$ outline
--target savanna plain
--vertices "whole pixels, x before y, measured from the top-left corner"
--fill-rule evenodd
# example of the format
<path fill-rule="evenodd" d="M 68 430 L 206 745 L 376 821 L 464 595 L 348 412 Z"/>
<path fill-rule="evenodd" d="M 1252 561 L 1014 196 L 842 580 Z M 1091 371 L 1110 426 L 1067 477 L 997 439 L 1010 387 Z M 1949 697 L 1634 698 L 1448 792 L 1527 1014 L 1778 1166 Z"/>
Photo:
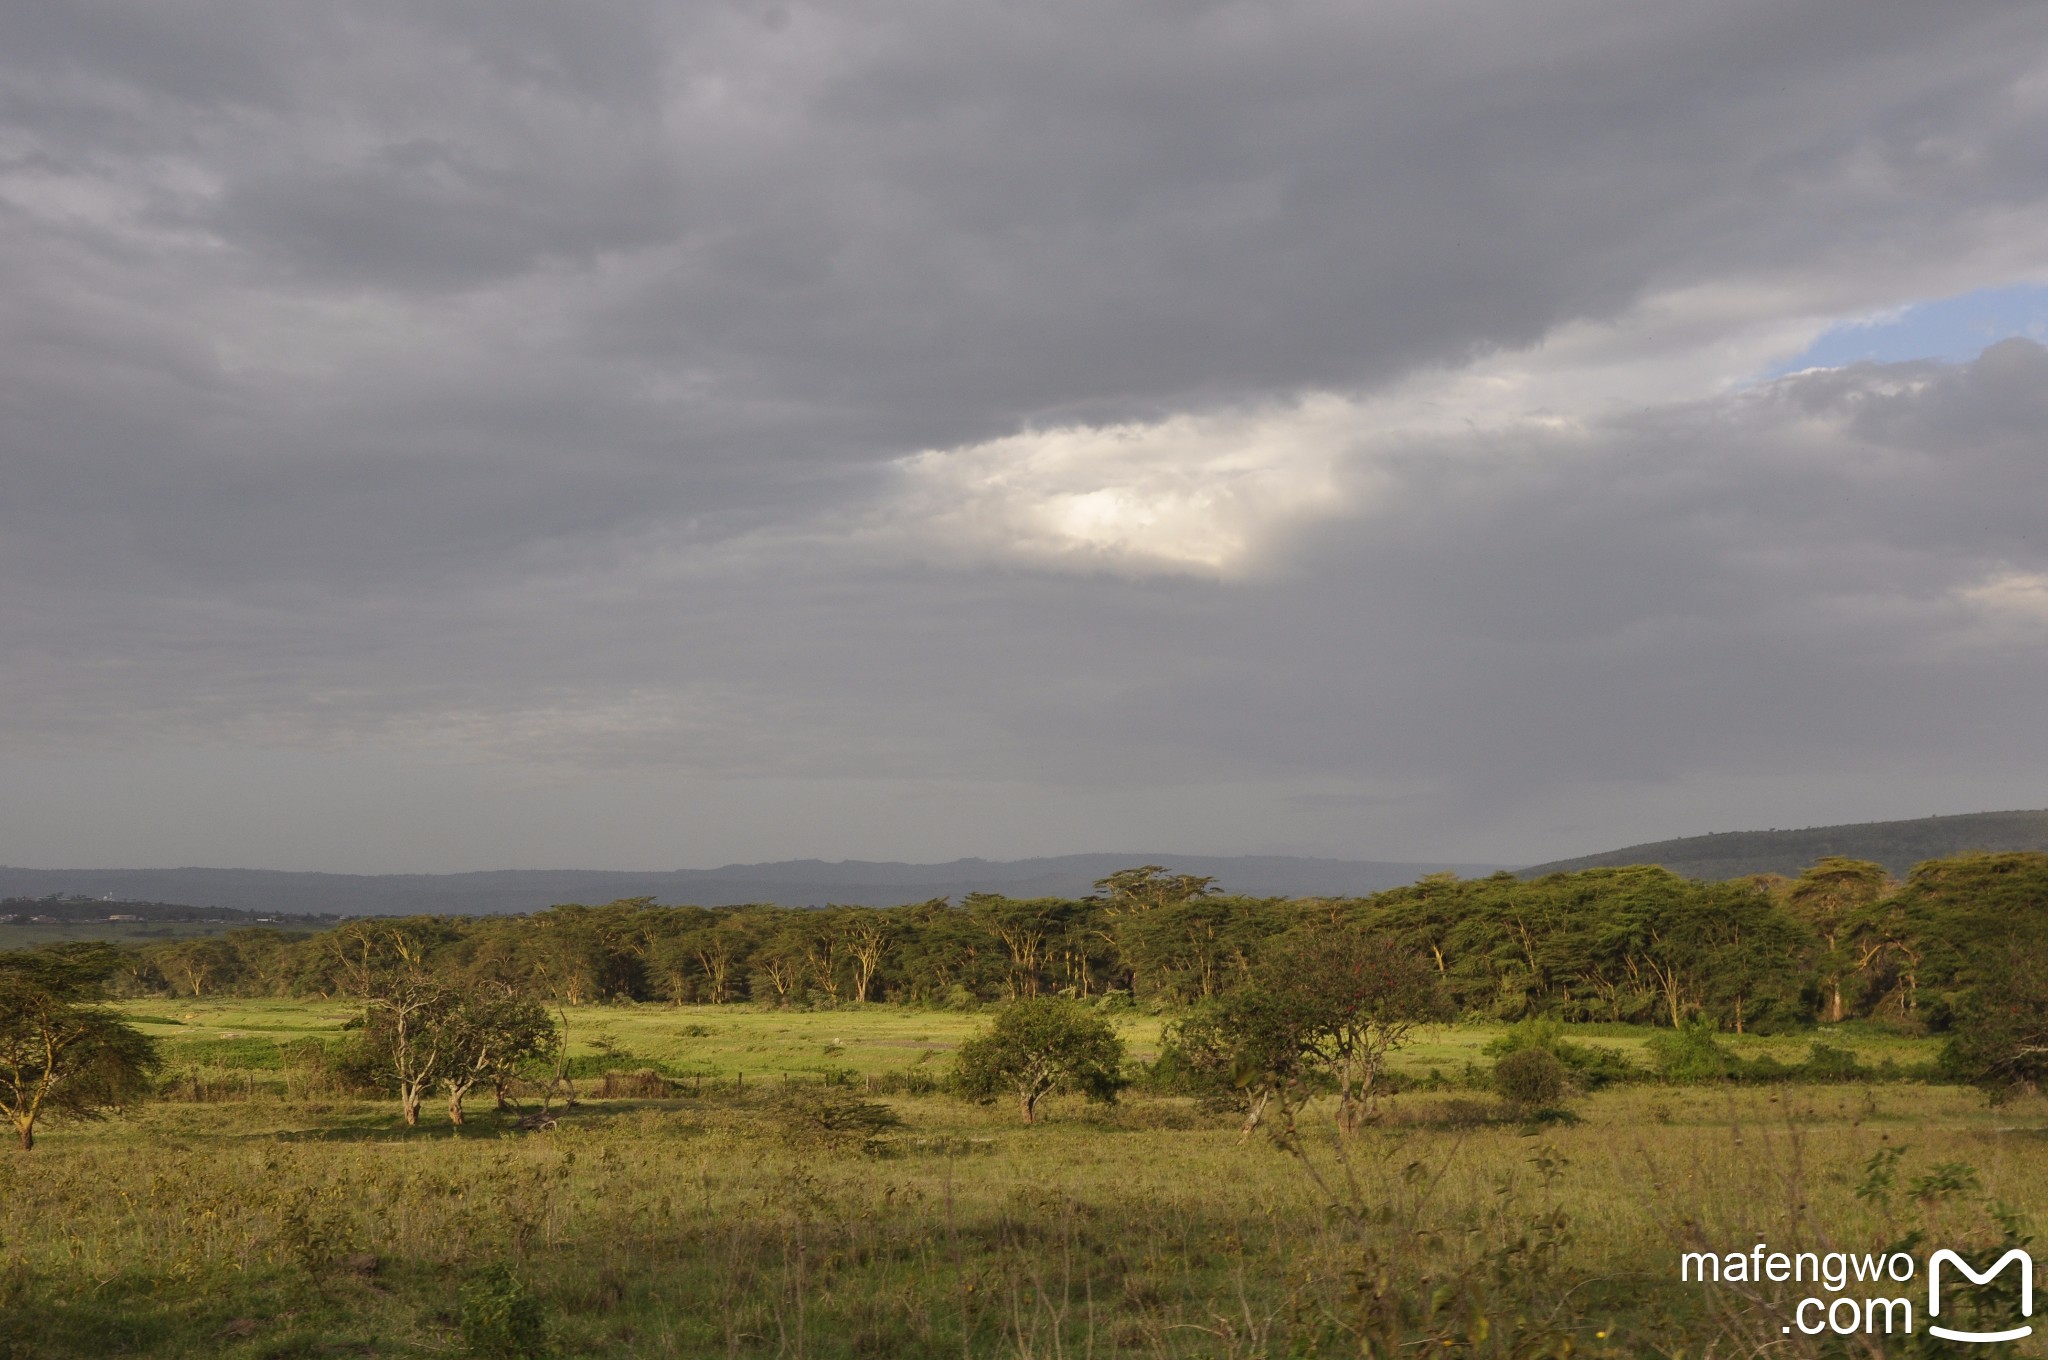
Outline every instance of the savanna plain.
<path fill-rule="evenodd" d="M 334 1096 L 293 1066 L 294 1041 L 339 1039 L 362 1010 L 341 1000 L 147 998 L 118 1003 L 125 1019 L 160 1041 L 163 1093 L 102 1122 L 50 1124 L 32 1153 L 0 1153 L 0 1354 L 298 1356 L 433 1354 L 804 1357 L 1493 1355 L 1674 1356 L 1911 1354 L 1926 1338 L 1786 1332 L 1803 1286 L 1681 1283 L 1681 1251 L 1879 1251 L 1906 1241 L 1992 1246 L 2022 1233 L 2048 1172 L 2040 1097 L 1991 1104 L 1975 1089 L 1929 1081 L 1614 1084 L 1576 1096 L 1567 1109 L 1513 1117 L 1479 1088 L 1504 1025 L 1428 1025 L 1389 1055 L 1390 1086 L 1363 1125 L 1340 1137 L 1330 1097 L 1308 1101 L 1291 1141 L 1242 1128 L 1242 1112 L 1137 1082 L 1109 1104 L 1051 1095 L 1028 1125 L 1008 1101 L 981 1106 L 946 1093 L 944 1072 L 987 1014 L 868 1003 L 818 1010 L 647 1003 L 560 1007 L 574 1089 L 515 1091 L 509 1110 L 478 1103 L 459 1127 L 434 1105 L 409 1128 L 391 1100 Z M 1826 1041 L 1872 1070 L 1927 1071 L 1938 1041 L 1854 1021 L 1829 1027 Z M 1158 1055 L 1166 1019 L 1130 1008 L 1107 1016 L 1140 1067 Z M 1733 1055 L 1800 1063 L 1813 1034 L 1720 1036 Z M 1572 1042 L 1640 1059 L 1642 1027 L 1572 1025 Z"/>

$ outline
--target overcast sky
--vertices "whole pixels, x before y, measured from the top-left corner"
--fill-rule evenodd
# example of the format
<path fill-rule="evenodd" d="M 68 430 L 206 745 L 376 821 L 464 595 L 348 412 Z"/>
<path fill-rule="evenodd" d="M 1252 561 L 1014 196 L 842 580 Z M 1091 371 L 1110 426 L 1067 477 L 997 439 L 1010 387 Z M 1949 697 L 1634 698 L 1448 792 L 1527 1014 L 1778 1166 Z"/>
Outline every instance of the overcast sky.
<path fill-rule="evenodd" d="M 543 866 L 678 868 L 787 857 L 935 859 L 1130 849 L 1526 862 L 1671 835 L 2048 804 L 2048 5 L 2003 0 L 1377 0 L 1373 3 L 635 3 L 630 0 L 0 0 L 0 862 L 37 867 L 202 864 L 367 871 Z"/>

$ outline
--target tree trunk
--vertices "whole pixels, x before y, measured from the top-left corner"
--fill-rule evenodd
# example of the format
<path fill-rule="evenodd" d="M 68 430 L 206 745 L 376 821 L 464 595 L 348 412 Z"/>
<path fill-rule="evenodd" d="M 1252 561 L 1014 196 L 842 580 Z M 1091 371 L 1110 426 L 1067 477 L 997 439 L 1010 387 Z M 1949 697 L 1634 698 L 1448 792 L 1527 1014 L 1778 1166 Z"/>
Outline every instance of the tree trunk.
<path fill-rule="evenodd" d="M 408 1094 L 402 1098 L 402 1110 L 404 1122 L 408 1126 L 417 1126 L 419 1121 L 420 1105 L 419 1096 Z"/>
<path fill-rule="evenodd" d="M 1251 1099 L 1241 1131 L 1240 1144 L 1246 1142 L 1260 1123 L 1265 1109 L 1271 1097 L 1271 1090 L 1262 1090 Z"/>
<path fill-rule="evenodd" d="M 24 1124 L 19 1127 L 19 1138 L 20 1146 L 23 1151 L 33 1150 L 34 1144 L 33 1124 Z"/>
<path fill-rule="evenodd" d="M 464 1091 L 450 1091 L 448 1106 L 450 1122 L 455 1125 L 461 1125 L 465 1123 L 463 1108 Z"/>
<path fill-rule="evenodd" d="M 1035 1106 L 1039 1095 L 1033 1092 L 1025 1092 L 1020 1095 L 1021 1111 L 1023 1120 L 1027 1125 L 1035 1122 Z"/>

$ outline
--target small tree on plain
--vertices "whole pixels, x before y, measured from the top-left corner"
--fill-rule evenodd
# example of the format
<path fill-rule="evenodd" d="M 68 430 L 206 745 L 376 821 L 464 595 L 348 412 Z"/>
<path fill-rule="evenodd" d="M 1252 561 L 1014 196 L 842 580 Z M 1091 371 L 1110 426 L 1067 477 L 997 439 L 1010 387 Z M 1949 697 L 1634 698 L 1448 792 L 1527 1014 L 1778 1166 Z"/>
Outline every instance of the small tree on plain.
<path fill-rule="evenodd" d="M 1560 1104 L 1568 1092 L 1569 1083 L 1567 1069 L 1556 1055 L 1540 1047 L 1529 1047 L 1510 1053 L 1496 1061 L 1492 1076 L 1496 1091 L 1508 1102 L 1525 1113 Z"/>
<path fill-rule="evenodd" d="M 1275 1099 L 1288 1115 L 1313 1088 L 1309 1080 L 1315 1062 L 1306 1038 L 1309 1028 L 1295 999 L 1265 989 L 1242 987 L 1205 1004 L 1168 1029 L 1165 1042 L 1199 1088 L 1211 1098 L 1235 1107 L 1243 1116 L 1240 1142 L 1258 1128 Z"/>
<path fill-rule="evenodd" d="M 1452 1017 L 1437 972 L 1418 954 L 1360 930 L 1335 925 L 1307 928 L 1283 939 L 1255 971 L 1250 985 L 1273 995 L 1296 1025 L 1303 1054 L 1333 1080 L 1338 1096 L 1337 1125 L 1348 1133 L 1364 1123 L 1374 1105 L 1388 1052 L 1404 1043 L 1418 1025 Z"/>
<path fill-rule="evenodd" d="M 1093 1101 L 1111 1102 L 1125 1083 L 1121 1073 L 1125 1045 L 1106 1021 L 1082 1005 L 1064 998 L 1040 997 L 1015 1001 L 1002 1009 L 988 1030 L 963 1044 L 957 1053 L 954 1074 L 956 1089 L 965 1097 L 986 1103 L 1008 1093 L 1016 1096 L 1024 1123 L 1033 1123 L 1040 1099 L 1057 1090 L 1077 1090 Z"/>
<path fill-rule="evenodd" d="M 366 1038 L 382 1056 L 384 1069 L 396 1087 L 405 1124 L 417 1126 L 424 1096 L 448 1073 L 449 1041 L 454 1037 L 447 1023 L 456 999 L 437 979 L 410 969 L 378 981 L 370 997 L 366 1017 Z"/>
<path fill-rule="evenodd" d="M 1247 1135 L 1272 1111 L 1271 1132 L 1285 1145 L 1293 1140 L 1296 1114 L 1317 1092 L 1334 1088 L 1338 1101 L 1335 1119 L 1340 1131 L 1351 1133 L 1369 1118 L 1387 1056 L 1421 1023 L 1449 1018 L 1450 1011 L 1435 970 L 1420 956 L 1380 937 L 1340 925 L 1324 924 L 1300 928 L 1281 939 L 1241 987 L 1203 1008 L 1170 1032 L 1169 1039 L 1202 1085 L 1233 1100 L 1244 1112 Z"/>
<path fill-rule="evenodd" d="M 504 1090 L 521 1066 L 552 1054 L 560 1036 L 553 1019 L 538 1001 L 515 995 L 472 994 L 464 997 L 447 1010 L 439 1021 L 440 1079 L 447 1096 L 450 1122 L 464 1124 L 463 1101 L 476 1086 L 487 1081 L 493 1088 L 500 1109 L 505 1108 Z"/>
<path fill-rule="evenodd" d="M 15 1128 L 21 1149 L 33 1149 L 38 1121 L 52 1115 L 88 1120 L 101 1117 L 106 1109 L 144 1091 L 158 1061 L 155 1042 L 94 1002 L 104 999 L 102 981 L 118 961 L 103 945 L 0 953 L 0 1109 Z"/>

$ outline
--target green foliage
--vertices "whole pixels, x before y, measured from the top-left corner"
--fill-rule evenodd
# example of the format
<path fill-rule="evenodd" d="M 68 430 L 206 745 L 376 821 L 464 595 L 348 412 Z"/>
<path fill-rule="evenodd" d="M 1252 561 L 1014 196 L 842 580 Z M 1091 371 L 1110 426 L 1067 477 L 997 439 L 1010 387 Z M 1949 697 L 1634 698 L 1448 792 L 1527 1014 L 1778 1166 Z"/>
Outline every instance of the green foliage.
<path fill-rule="evenodd" d="M 1657 1077 L 1669 1082 L 1690 1083 L 1722 1080 L 1763 1084 L 1794 1081 L 1833 1083 L 1871 1080 L 1899 1075 L 1895 1067 L 1875 1069 L 1862 1065 L 1852 1051 L 1822 1042 L 1814 1042 L 1802 1063 L 1786 1063 L 1768 1054 L 1746 1060 L 1728 1051 L 1707 1026 L 1695 1024 L 1681 1030 L 1654 1034 L 1645 1046 Z"/>
<path fill-rule="evenodd" d="M 278 1047 L 289 1089 L 303 1095 L 375 1095 L 385 1091 L 384 1056 L 360 1035 L 354 1034 L 332 1041 L 309 1035 Z"/>
<path fill-rule="evenodd" d="M 769 1105 L 783 1142 L 800 1151 L 856 1150 L 873 1156 L 885 1151 L 885 1136 L 903 1127 L 903 1119 L 888 1105 L 863 1099 L 845 1088 L 826 1085 L 789 1085 L 777 1090 Z"/>
<path fill-rule="evenodd" d="M 1485 1045 L 1482 1052 L 1498 1059 L 1523 1051 L 1540 1050 L 1556 1058 L 1568 1072 L 1571 1082 L 1583 1090 L 1592 1091 L 1615 1082 L 1639 1078 L 1643 1071 L 1622 1053 L 1599 1045 L 1573 1043 L 1565 1037 L 1566 1026 L 1554 1020 L 1536 1018 L 1519 1022 Z"/>
<path fill-rule="evenodd" d="M 432 977 L 460 996 L 512 996 L 570 1005 L 654 1001 L 829 1008 L 882 1000 L 963 1009 L 1033 997 L 1112 998 L 1159 1014 L 1212 1001 L 1240 988 L 1310 926 L 1388 942 L 1427 962 L 1452 1012 L 1476 1019 L 1650 1024 L 1673 1029 L 1699 1019 L 1726 1033 L 1780 1032 L 1820 1021 L 1876 1018 L 1911 1030 L 1947 1028 L 2011 943 L 2048 935 L 2048 854 L 2017 852 L 1921 862 L 1901 887 L 1870 862 L 1827 856 L 1796 878 L 1695 882 L 1653 865 L 1597 867 L 1530 880 L 1503 873 L 1466 881 L 1444 873 L 1368 898 L 1328 901 L 1258 900 L 1222 895 L 1205 879 L 1146 865 L 1104 877 L 1098 893 L 1082 900 L 974 894 L 957 907 L 941 899 L 886 909 L 658 906 L 648 899 L 556 907 L 527 917 L 368 919 L 302 938 L 265 930 L 235 930 L 213 941 L 164 941 L 114 957 L 125 987 L 136 994 L 368 996 L 404 973 Z M 1554 1048 L 1582 1086 L 1623 1076 Z"/>
<path fill-rule="evenodd" d="M 1964 996 L 1956 1010 L 1951 1035 L 1941 1057 L 1942 1068 L 1954 1078 L 1977 1085 L 1999 1100 L 2039 1089 L 2048 1078 L 2048 948 L 2033 944 L 2012 946 L 1984 969 L 1980 982 Z"/>
<path fill-rule="evenodd" d="M 1047 1094 L 1062 1090 L 1079 1092 L 1094 1102 L 1113 1102 L 1126 1081 L 1122 1073 L 1124 1045 L 1109 1023 L 1091 1009 L 1068 999 L 1039 997 L 1017 1001 L 1001 1009 L 989 1029 L 959 1047 L 953 1071 L 954 1088 L 965 1097 L 985 1104 L 1004 1094 L 1016 1094 L 1024 1122 L 1034 1122 L 1038 1102 Z"/>
<path fill-rule="evenodd" d="M 279 1045 L 271 1039 L 259 1037 L 243 1037 L 185 1041 L 178 1046 L 180 1060 L 191 1064 L 243 1070 L 273 1071 L 280 1070 L 285 1066 L 285 1057 Z"/>
<path fill-rule="evenodd" d="M 1494 1087 L 1503 1098 L 1524 1110 L 1558 1105 L 1569 1092 L 1569 1080 L 1565 1065 L 1552 1053 L 1540 1047 L 1529 1047 L 1507 1054 L 1495 1063 L 1492 1076 Z"/>
<path fill-rule="evenodd" d="M 1272 1131 L 1286 1145 L 1293 1138 L 1295 1114 L 1316 1091 L 1333 1088 L 1338 1096 L 1338 1122 L 1347 1132 L 1364 1122 L 1383 1083 L 1385 1058 L 1419 1022 L 1449 1018 L 1448 1004 L 1435 973 L 1422 958 L 1386 939 L 1327 921 L 1302 925 L 1277 941 L 1241 985 L 1169 1028 L 1161 1061 L 1184 1086 L 1242 1110 L 1247 1133 L 1262 1122 L 1270 1105 L 1279 1117 Z"/>
<path fill-rule="evenodd" d="M 1800 1067 L 1797 1075 L 1803 1080 L 1828 1083 L 1864 1080 L 1871 1076 L 1870 1070 L 1862 1065 L 1852 1051 L 1821 1042 L 1816 1042 L 1811 1045 L 1807 1059 Z"/>
<path fill-rule="evenodd" d="M 538 1360 L 547 1353 L 545 1315 L 540 1300 L 530 1293 L 509 1264 L 501 1261 L 484 1265 L 462 1286 L 460 1323 L 463 1345 L 469 1354 L 499 1360 Z"/>
<path fill-rule="evenodd" d="M 1720 1079 L 1729 1075 L 1733 1068 L 1733 1058 L 1715 1038 L 1712 1027 L 1704 1023 L 1693 1023 L 1678 1029 L 1653 1035 L 1646 1045 L 1651 1064 L 1659 1077 L 1666 1081 L 1686 1083 Z"/>
<path fill-rule="evenodd" d="M 14 1127 L 22 1150 L 33 1148 L 38 1122 L 51 1116 L 85 1120 L 98 1119 L 109 1108 L 146 1093 L 160 1060 L 156 1043 L 113 1012 L 92 1003 L 104 999 L 103 981 L 119 959 L 113 951 L 100 945 L 65 945 L 43 950 L 0 953 L 0 1110 Z"/>

